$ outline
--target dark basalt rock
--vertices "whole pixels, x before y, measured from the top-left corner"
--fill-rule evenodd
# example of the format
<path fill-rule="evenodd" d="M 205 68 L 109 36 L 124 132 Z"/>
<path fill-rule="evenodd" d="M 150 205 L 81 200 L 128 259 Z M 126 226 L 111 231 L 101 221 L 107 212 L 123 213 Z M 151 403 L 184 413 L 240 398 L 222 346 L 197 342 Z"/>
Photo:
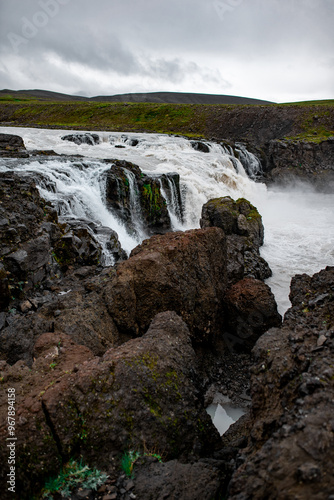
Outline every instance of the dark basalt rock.
<path fill-rule="evenodd" d="M 106 268 L 99 271 L 93 266 L 69 270 L 66 276 L 54 277 L 47 282 L 44 290 L 26 293 L 23 299 L 15 303 L 17 309 L 12 309 L 6 316 L 0 335 L 0 359 L 7 361 L 11 365 L 22 359 L 30 366 L 33 361 L 33 351 L 36 340 L 46 332 L 63 332 L 70 336 L 76 343 L 88 347 L 95 355 L 103 355 L 105 351 L 119 342 L 119 335 L 116 327 L 109 314 L 102 296 L 103 288 L 114 268 Z M 26 302 L 29 308 L 26 310 Z"/>
<path fill-rule="evenodd" d="M 201 227 L 220 227 L 225 233 L 227 237 L 228 271 L 229 282 L 232 284 L 244 277 L 252 277 L 262 280 L 267 279 L 272 274 L 268 264 L 260 255 L 259 248 L 263 243 L 264 239 L 264 229 L 261 216 L 255 207 L 246 200 L 242 199 L 235 201 L 227 195 L 226 197 L 210 200 L 202 207 L 202 216 L 200 222 Z"/>
<path fill-rule="evenodd" d="M 70 266 L 77 266 L 96 265 L 100 262 L 101 256 L 101 247 L 94 237 L 94 234 L 87 224 L 83 224 L 79 221 L 73 220 L 69 220 L 64 230 L 64 234 L 58 239 L 53 248 L 54 256 L 61 269 L 66 270 Z"/>
<path fill-rule="evenodd" d="M 217 460 L 207 460 L 203 459 L 194 463 L 183 464 L 176 460 L 170 461 L 165 463 L 161 463 L 151 458 L 147 458 L 136 462 L 134 469 L 134 487 L 133 491 L 136 496 L 143 499 L 174 498 L 181 498 L 184 500 L 211 500 L 214 498 L 219 498 L 222 488 L 224 473 L 224 463 Z"/>
<path fill-rule="evenodd" d="M 92 133 L 85 133 L 83 134 L 71 134 L 61 137 L 62 140 L 66 140 L 72 142 L 73 142 L 78 145 L 84 144 L 93 145 L 99 144 L 100 140 L 100 138 L 98 134 Z"/>
<path fill-rule="evenodd" d="M 253 349 L 254 363 L 251 381 L 252 407 L 251 413 L 253 422 L 247 448 L 243 452 L 243 464 L 235 473 L 230 486 L 230 498 L 234 500 L 246 498 L 260 499 L 295 498 L 327 500 L 334 492 L 334 480 L 332 472 L 332 464 L 334 460 L 333 414 L 334 410 L 334 374 L 333 365 L 334 343 L 334 267 L 329 267 L 311 277 L 302 274 L 293 279 L 291 291 L 292 306 L 287 312 L 281 329 L 275 328 L 262 335 Z"/>
<path fill-rule="evenodd" d="M 138 166 L 123 160 L 113 160 L 113 164 L 109 171 L 105 173 L 106 183 L 106 202 L 108 207 L 115 212 L 131 231 L 135 232 L 138 225 L 149 235 L 167 231 L 171 229 L 171 223 L 167 208 L 166 201 L 161 194 L 159 178 L 150 177 L 142 173 Z"/>
<path fill-rule="evenodd" d="M 0 157 L 8 157 L 27 158 L 29 155 L 26 150 L 23 140 L 20 136 L 10 134 L 6 134 L 0 133 Z"/>
<path fill-rule="evenodd" d="M 208 145 L 200 141 L 191 141 L 191 146 L 197 151 L 203 152 L 205 153 L 209 153 L 210 151 L 210 149 Z"/>
<path fill-rule="evenodd" d="M 8 278 L 6 269 L 2 263 L 0 263 L 0 311 L 2 311 L 6 309 L 9 304 L 10 300 L 10 294 Z"/>
<path fill-rule="evenodd" d="M 10 296 L 16 298 L 22 298 L 23 293 L 44 281 L 52 271 L 50 266 L 51 252 L 51 239 L 56 228 L 57 216 L 54 210 L 40 196 L 35 184 L 28 178 L 24 178 L 12 173 L 8 172 L 0 174 L 0 193 L 2 202 L 0 206 L 0 257 L 3 265 L 2 276 L 4 286 L 10 288 Z"/>
<path fill-rule="evenodd" d="M 270 184 L 274 183 L 281 186 L 297 186 L 301 184 L 311 184 L 318 192 L 332 193 L 334 189 L 334 138 L 329 138 L 328 140 L 317 143 L 307 141 L 275 140 L 270 141 L 266 148 L 266 161 L 265 168 L 267 172 L 266 182 Z"/>

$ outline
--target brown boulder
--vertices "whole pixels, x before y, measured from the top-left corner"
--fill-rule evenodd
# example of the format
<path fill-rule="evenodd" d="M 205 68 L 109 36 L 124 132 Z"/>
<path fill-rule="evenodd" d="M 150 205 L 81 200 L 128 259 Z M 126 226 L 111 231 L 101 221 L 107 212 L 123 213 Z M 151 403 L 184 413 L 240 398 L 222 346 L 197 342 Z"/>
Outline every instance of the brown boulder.
<path fill-rule="evenodd" d="M 151 237 L 133 250 L 129 260 L 119 264 L 115 278 L 106 286 L 105 299 L 109 312 L 119 331 L 133 336 L 142 335 L 147 329 L 153 317 L 159 312 L 173 310 L 183 318 L 195 339 L 199 341 L 207 339 L 222 332 L 222 309 L 221 305 L 226 285 L 226 253 L 225 236 L 222 230 L 217 227 L 173 233 Z"/>
<path fill-rule="evenodd" d="M 80 455 L 91 466 L 108 467 L 112 457 L 119 458 L 121 454 L 130 449 L 138 450 L 149 449 L 155 450 L 167 459 L 180 458 L 188 459 L 200 457 L 213 450 L 219 437 L 198 397 L 198 390 L 194 382 L 196 375 L 196 356 L 191 344 L 189 331 L 183 321 L 173 312 L 165 312 L 155 318 L 146 334 L 141 338 L 131 340 L 116 349 L 111 349 L 101 358 L 94 357 L 88 348 L 74 344 L 65 334 L 48 334 L 41 336 L 35 347 L 36 359 L 30 371 L 21 361 L 12 367 L 2 363 L 2 382 L 0 420 L 0 437 L 3 443 L 7 434 L 7 388 L 15 388 L 17 396 L 16 405 L 16 433 L 20 440 L 17 449 L 17 490 L 23 499 L 40 489 L 46 477 L 58 471 L 61 462 Z M 7 452 L 4 446 L 0 451 L 1 463 L 6 464 Z M 3 466 L 0 477 L 4 480 L 8 471 Z"/>
<path fill-rule="evenodd" d="M 252 278 L 245 278 L 228 289 L 224 298 L 224 302 L 226 313 L 227 334 L 224 335 L 233 345 L 239 349 L 248 351 L 251 350 L 258 338 L 266 331 L 272 327 L 281 325 L 281 317 L 277 310 L 277 305 L 274 297 L 268 285 L 259 280 Z"/>

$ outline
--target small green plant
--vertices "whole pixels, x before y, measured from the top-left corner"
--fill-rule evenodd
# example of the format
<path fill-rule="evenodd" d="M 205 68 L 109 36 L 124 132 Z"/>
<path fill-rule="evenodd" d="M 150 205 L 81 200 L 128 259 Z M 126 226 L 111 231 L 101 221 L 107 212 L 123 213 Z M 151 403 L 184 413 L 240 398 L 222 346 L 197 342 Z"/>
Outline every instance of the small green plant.
<path fill-rule="evenodd" d="M 65 497 L 70 496 L 73 491 L 79 487 L 86 489 L 98 490 L 96 489 L 107 480 L 108 476 L 96 469 L 91 469 L 80 460 L 80 463 L 73 459 L 72 459 L 66 464 L 65 464 L 57 477 L 47 481 L 43 490 L 42 498 L 44 499 L 51 500 L 53 494 L 58 493 Z"/>
<path fill-rule="evenodd" d="M 133 473 L 133 467 L 135 462 L 139 457 L 140 459 L 140 454 L 137 450 L 137 452 L 131 451 L 125 453 L 122 457 L 121 462 L 121 467 L 128 477 L 132 477 Z"/>
<path fill-rule="evenodd" d="M 133 476 L 133 467 L 137 459 L 138 459 L 143 456 L 143 457 L 148 456 L 154 457 L 158 459 L 158 461 L 162 463 L 162 456 L 156 453 L 146 453 L 146 452 L 142 454 L 138 451 L 133 451 L 131 450 L 123 454 L 121 461 L 121 467 L 122 469 L 128 477 L 132 478 Z"/>

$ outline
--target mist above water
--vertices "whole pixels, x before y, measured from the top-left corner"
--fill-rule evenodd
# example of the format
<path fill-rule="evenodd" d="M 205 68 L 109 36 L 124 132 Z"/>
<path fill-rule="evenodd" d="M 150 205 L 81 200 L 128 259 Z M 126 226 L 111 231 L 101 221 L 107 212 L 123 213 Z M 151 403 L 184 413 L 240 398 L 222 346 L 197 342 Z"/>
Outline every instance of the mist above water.
<path fill-rule="evenodd" d="M 170 211 L 175 229 L 187 229 L 199 227 L 202 206 L 209 199 L 228 195 L 235 199 L 244 197 L 257 207 L 262 216 L 265 229 L 265 242 L 260 254 L 268 261 L 274 275 L 267 281 L 276 297 L 280 312 L 284 313 L 290 304 L 288 297 L 291 276 L 302 273 L 313 274 L 328 265 L 334 265 L 334 196 L 316 193 L 302 186 L 295 189 L 268 189 L 264 184 L 255 182 L 249 178 L 240 162 L 230 154 L 231 152 L 217 144 L 207 142 L 211 152 L 205 153 L 193 149 L 189 140 L 179 137 L 155 134 L 125 134 L 99 131 L 100 143 L 94 146 L 85 144 L 79 145 L 60 139 L 70 131 L 1 127 L 0 132 L 21 135 L 28 149 L 53 149 L 56 153 L 69 155 L 80 154 L 86 157 L 76 162 L 68 159 L 53 159 L 32 162 L 0 160 L 0 172 L 9 169 L 42 173 L 55 183 L 57 192 L 51 192 L 44 186 L 39 186 L 42 195 L 55 202 L 60 197 L 64 198 L 63 206 L 67 203 L 71 216 L 91 218 L 116 230 L 124 249 L 129 252 L 141 239 L 128 234 L 125 228 L 105 206 L 103 188 L 100 181 L 103 171 L 111 166 L 99 162 L 101 158 L 119 158 L 135 163 L 147 174 L 177 172 L 180 176 L 184 207 L 183 222 L 177 220 L 170 206 Z M 84 161 L 86 167 L 75 167 L 80 161 Z M 251 157 L 253 173 L 257 163 Z M 136 146 L 131 146 L 131 140 L 139 141 Z"/>

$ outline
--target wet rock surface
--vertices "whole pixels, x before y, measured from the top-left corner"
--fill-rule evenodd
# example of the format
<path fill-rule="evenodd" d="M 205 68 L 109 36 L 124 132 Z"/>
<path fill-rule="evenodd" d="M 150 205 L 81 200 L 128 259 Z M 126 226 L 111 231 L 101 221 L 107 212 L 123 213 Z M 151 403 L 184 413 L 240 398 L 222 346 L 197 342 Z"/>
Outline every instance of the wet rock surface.
<path fill-rule="evenodd" d="M 224 231 L 226 235 L 228 262 L 227 266 L 228 278 L 230 285 L 245 277 L 253 277 L 257 279 L 263 280 L 271 276 L 271 271 L 268 264 L 260 255 L 259 249 L 262 245 L 264 240 L 264 229 L 261 216 L 254 206 L 244 199 L 233 200 L 230 196 L 210 200 L 203 206 L 200 224 L 202 228 L 207 227 L 220 227 Z"/>
<path fill-rule="evenodd" d="M 86 133 L 84 134 L 71 134 L 63 136 L 61 139 L 73 142 L 78 145 L 85 144 L 91 145 L 92 146 L 100 143 L 100 138 L 98 134 L 92 133 Z"/>
<path fill-rule="evenodd" d="M 23 140 L 20 136 L 10 134 L 6 134 L 0 133 L 0 157 L 6 157 L 25 158 L 29 156 L 26 150 Z"/>
<path fill-rule="evenodd" d="M 230 341 L 234 340 L 234 345 L 235 349 L 243 351 L 251 350 L 258 338 L 271 327 L 281 325 L 281 317 L 277 310 L 277 305 L 273 294 L 268 286 L 261 281 L 253 278 L 244 278 L 232 286 L 226 291 L 224 299 L 226 314 L 226 328 L 227 332 L 233 332 L 233 339 L 231 335 Z"/>
<path fill-rule="evenodd" d="M 105 173 L 106 185 L 106 202 L 109 207 L 117 213 L 120 218 L 126 225 L 130 231 L 135 232 L 138 225 L 149 235 L 161 232 L 165 232 L 171 229 L 171 223 L 167 207 L 166 201 L 162 195 L 160 182 L 158 178 L 148 176 L 142 172 L 138 166 L 124 160 L 112 160 L 113 164 L 109 171 Z M 181 199 L 180 193 L 178 196 L 179 200 Z M 178 182 L 178 194 L 179 192 L 179 184 Z"/>

